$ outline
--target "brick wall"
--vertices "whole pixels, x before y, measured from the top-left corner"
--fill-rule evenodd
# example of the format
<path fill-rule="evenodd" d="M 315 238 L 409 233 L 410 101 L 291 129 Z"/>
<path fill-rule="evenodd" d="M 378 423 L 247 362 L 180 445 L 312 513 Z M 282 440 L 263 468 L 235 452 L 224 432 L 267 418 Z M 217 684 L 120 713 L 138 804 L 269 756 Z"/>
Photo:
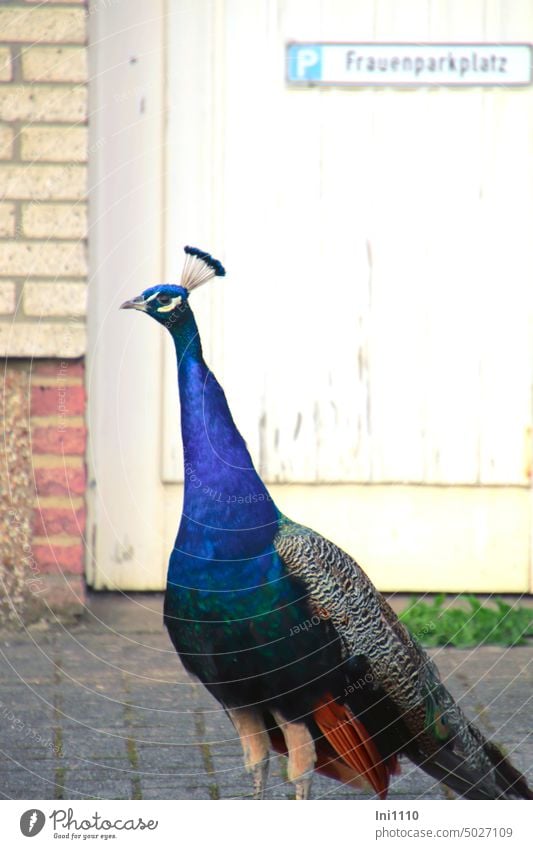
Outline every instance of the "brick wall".
<path fill-rule="evenodd" d="M 83 571 L 83 537 L 85 529 L 85 428 L 83 418 L 85 407 L 85 394 L 83 384 L 83 363 L 64 360 L 59 362 L 38 362 L 32 372 L 30 388 L 30 410 L 31 444 L 35 490 L 38 497 L 32 512 L 33 555 L 38 566 L 44 573 L 54 573 L 61 569 L 79 576 Z"/>
<path fill-rule="evenodd" d="M 33 618 L 45 609 L 76 611 L 83 602 L 85 507 L 85 397 L 83 383 L 84 366 L 87 256 L 87 215 L 86 192 L 88 144 L 87 137 L 87 10 L 83 1 L 0 2 L 0 355 L 5 358 L 3 404 L 9 434 L 0 450 L 0 504 L 3 515 L 0 524 L 3 545 L 0 578 L 5 583 L 4 611 L 10 617 Z"/>

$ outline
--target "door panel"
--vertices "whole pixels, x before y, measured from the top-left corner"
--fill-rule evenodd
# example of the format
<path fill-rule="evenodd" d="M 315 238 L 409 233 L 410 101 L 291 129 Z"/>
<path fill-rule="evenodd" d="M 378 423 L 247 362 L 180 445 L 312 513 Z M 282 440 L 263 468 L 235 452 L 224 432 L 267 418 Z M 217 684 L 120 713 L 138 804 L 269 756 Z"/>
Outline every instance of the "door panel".
<path fill-rule="evenodd" d="M 174 275 L 179 252 L 174 233 L 197 233 L 223 252 L 229 277 L 195 296 L 213 369 L 223 381 L 237 419 L 266 480 L 274 482 L 403 482 L 441 484 L 528 484 L 526 457 L 531 427 L 531 291 L 527 275 L 533 259 L 533 169 L 528 151 L 533 132 L 533 111 L 529 90 L 379 90 L 291 89 L 284 81 L 284 48 L 289 39 L 460 39 L 478 37 L 490 24 L 490 38 L 510 37 L 511 28 L 501 2 L 501 32 L 497 32 L 494 3 L 411 3 L 382 3 L 230 1 L 181 3 L 171 26 L 169 105 L 168 264 Z M 181 480 L 174 392 L 165 401 L 164 480 Z M 533 35 L 529 4 L 513 3 L 514 31 Z"/>

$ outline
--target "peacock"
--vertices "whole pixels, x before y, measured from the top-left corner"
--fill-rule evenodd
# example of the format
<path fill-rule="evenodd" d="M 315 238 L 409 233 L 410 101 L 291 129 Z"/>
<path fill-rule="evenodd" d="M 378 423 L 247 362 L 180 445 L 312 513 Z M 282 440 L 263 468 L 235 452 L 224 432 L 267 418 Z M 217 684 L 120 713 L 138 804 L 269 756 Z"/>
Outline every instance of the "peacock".
<path fill-rule="evenodd" d="M 189 303 L 190 293 L 208 280 L 225 275 L 224 266 L 207 252 L 188 246 L 180 285 L 155 285 L 122 304 L 122 308 L 142 311 L 167 328 L 174 340 L 177 362 L 185 477 L 183 512 L 169 562 L 163 621 L 183 665 L 220 702 L 239 735 L 255 798 L 264 798 L 271 749 L 288 756 L 288 778 L 294 785 L 296 799 L 309 799 L 314 771 L 356 787 L 371 787 L 378 798 L 386 799 L 391 776 L 399 772 L 400 757 L 405 757 L 460 796 L 469 799 L 532 799 L 526 779 L 465 715 L 441 681 L 437 668 L 354 559 L 326 538 L 282 515 L 255 469 L 249 451 L 234 422 L 223 390 L 204 361 L 198 328 Z"/>

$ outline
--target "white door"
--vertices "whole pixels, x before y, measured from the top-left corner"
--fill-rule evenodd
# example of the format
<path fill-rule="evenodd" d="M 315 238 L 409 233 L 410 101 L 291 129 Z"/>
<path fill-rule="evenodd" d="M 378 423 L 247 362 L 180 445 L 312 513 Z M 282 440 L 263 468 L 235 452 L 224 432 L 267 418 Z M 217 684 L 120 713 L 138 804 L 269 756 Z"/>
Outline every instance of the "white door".
<path fill-rule="evenodd" d="M 162 197 L 148 178 L 139 178 L 137 159 L 132 155 L 129 180 L 160 206 L 165 279 L 178 279 L 185 241 L 210 250 L 227 264 L 228 275 L 194 297 L 207 359 L 226 390 L 234 416 L 280 507 L 297 519 L 313 524 L 351 550 L 383 589 L 521 591 L 529 587 L 532 346 L 530 269 L 532 264 L 533 168 L 529 154 L 533 130 L 531 89 L 348 90 L 291 88 L 285 81 L 284 50 L 289 41 L 527 41 L 533 39 L 533 10 L 527 0 L 454 4 L 411 2 L 356 3 L 351 0 L 170 0 L 164 20 L 165 123 L 139 141 L 139 119 L 126 97 L 113 105 L 132 136 L 132 152 L 143 143 L 141 160 L 162 177 Z M 179 518 L 182 472 L 173 350 L 158 328 L 114 317 L 152 378 L 150 389 L 156 396 L 158 342 L 162 342 L 164 385 L 149 411 L 157 419 L 160 398 L 162 422 L 144 422 L 134 403 L 140 387 L 130 371 L 136 353 L 115 337 L 123 362 L 120 389 L 128 435 L 116 431 L 123 452 L 126 439 L 135 453 L 144 427 L 150 428 L 150 484 L 158 518 L 141 508 L 134 521 L 136 535 L 151 533 L 169 547 Z M 118 585 L 126 587 L 136 573 L 160 587 L 165 567 L 145 564 L 142 544 L 121 528 L 119 504 L 112 518 L 118 560 L 131 544 L 134 563 L 112 565 Z M 135 4 L 155 38 L 141 48 L 149 67 L 129 89 L 157 110 L 157 25 L 146 20 L 145 4 Z M 128 204 L 124 233 L 138 235 L 143 217 Z M 142 264 L 134 261 L 140 289 L 152 282 Z M 102 199 L 105 237 L 117 243 L 105 222 L 108 200 Z M 128 487 L 138 490 L 125 456 Z M 118 474 L 113 483 L 120 490 L 125 480 Z M 165 163 L 153 165 L 162 148 Z M 108 162 L 105 144 L 98 155 Z"/>

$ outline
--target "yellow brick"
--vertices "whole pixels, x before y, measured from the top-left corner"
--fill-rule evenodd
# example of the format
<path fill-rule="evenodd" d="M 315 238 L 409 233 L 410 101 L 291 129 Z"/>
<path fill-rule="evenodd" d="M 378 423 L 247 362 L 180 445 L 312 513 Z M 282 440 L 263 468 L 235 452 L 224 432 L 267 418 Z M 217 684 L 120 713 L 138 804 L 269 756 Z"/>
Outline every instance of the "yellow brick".
<path fill-rule="evenodd" d="M 32 464 L 34 468 L 52 468 L 57 467 L 57 454 L 36 454 L 32 456 Z M 68 455 L 61 458 L 65 461 L 65 466 L 79 468 L 84 465 L 84 457 Z"/>
<path fill-rule="evenodd" d="M 39 85 L 31 84 L 19 85 L 11 84 L 0 84 L 0 120 L 8 121 L 21 120 L 25 121 L 70 122 L 81 122 L 87 119 L 87 86 L 53 85 Z"/>
<path fill-rule="evenodd" d="M 46 536 L 40 536 L 38 535 L 32 536 L 32 546 L 52 546 L 56 547 L 77 545 L 81 542 L 78 536 L 58 534 L 48 534 L 47 532 Z M 34 468 L 42 467 L 41 460 L 42 455 L 32 456 L 32 464 Z M 70 458 L 63 455 L 62 458 L 65 466 L 72 467 L 77 467 L 79 463 L 72 463 Z M 55 455 L 55 462 L 57 467 L 57 455 Z"/>
<path fill-rule="evenodd" d="M 87 50 L 83 47 L 35 47 L 24 50 L 22 57 L 23 80 L 38 82 L 83 82 L 87 80 Z"/>
<path fill-rule="evenodd" d="M 0 203 L 0 237 L 13 236 L 15 232 L 15 208 L 13 203 Z"/>
<path fill-rule="evenodd" d="M 66 282 L 30 282 L 25 284 L 23 294 L 24 313 L 29 316 L 84 316 L 86 311 L 87 295 L 87 289 L 86 284 L 77 282 Z"/>
<path fill-rule="evenodd" d="M 55 43 L 59 42 L 82 43 L 86 40 L 86 16 L 83 9 L 47 9 L 40 6 L 23 8 L 17 7 L 0 8 L 0 30 L 3 42 L 30 42 Z"/>
<path fill-rule="evenodd" d="M 14 313 L 16 304 L 16 289 L 14 281 L 0 281 L 0 314 L 9 315 Z"/>
<path fill-rule="evenodd" d="M 63 421 L 61 417 L 56 415 L 56 416 L 51 415 L 49 416 L 32 416 L 31 419 L 33 425 L 41 427 L 48 427 L 51 425 L 57 425 Z M 69 416 L 68 426 L 77 427 L 84 425 L 84 418 L 81 416 Z"/>
<path fill-rule="evenodd" d="M 12 157 L 13 141 L 13 130 L 9 127 L 0 125 L 0 159 L 9 159 Z"/>
<path fill-rule="evenodd" d="M 22 231 L 25 236 L 34 238 L 50 237 L 55 238 L 85 238 L 87 234 L 87 214 L 86 205 L 82 203 L 74 204 L 48 204 L 37 200 L 23 205 L 22 214 Z"/>
<path fill-rule="evenodd" d="M 0 246 L 0 267 L 6 276 L 48 276 L 55 277 L 84 276 L 87 272 L 87 268 L 85 246 L 79 242 L 41 242 L 1 241 Z"/>
<path fill-rule="evenodd" d="M 82 200 L 86 194 L 86 167 L 81 165 L 17 165 L 5 164 L 0 166 L 0 184 L 3 196 L 7 199 L 38 200 Z"/>
<path fill-rule="evenodd" d="M 49 507 L 68 507 L 75 510 L 84 506 L 85 502 L 81 496 L 73 496 L 71 501 L 70 496 L 47 496 L 39 495 L 38 501 L 38 505 L 41 509 Z M 69 426 L 70 424 L 70 417 L 69 418 Z"/>
<path fill-rule="evenodd" d="M 56 323 L 43 323 L 39 322 L 29 323 L 7 321 L 0 323 L 0 357 L 52 357 L 73 358 L 85 354 L 86 342 L 85 326 L 80 322 Z"/>
<path fill-rule="evenodd" d="M 8 81 L 12 78 L 11 55 L 9 48 L 5 47 L 0 47 L 0 81 Z"/>
<path fill-rule="evenodd" d="M 46 161 L 81 162 L 87 160 L 87 127 L 49 127 L 37 126 L 23 129 L 21 133 L 21 158 L 25 160 L 38 161 Z"/>

